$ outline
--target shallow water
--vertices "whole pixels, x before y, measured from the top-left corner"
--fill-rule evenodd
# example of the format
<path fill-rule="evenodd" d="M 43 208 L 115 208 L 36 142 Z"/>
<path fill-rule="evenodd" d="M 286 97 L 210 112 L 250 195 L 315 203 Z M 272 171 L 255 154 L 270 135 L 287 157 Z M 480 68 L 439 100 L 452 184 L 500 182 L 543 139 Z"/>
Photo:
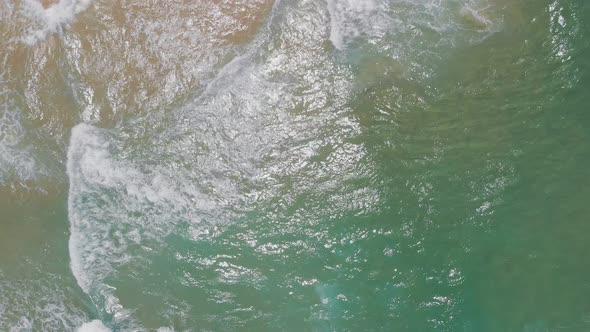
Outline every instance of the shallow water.
<path fill-rule="evenodd" d="M 342 331 L 373 330 L 420 331 L 584 331 L 590 329 L 589 262 L 585 254 L 588 233 L 590 161 L 590 94 L 590 5 L 584 1 L 426 0 L 229 1 L 0 0 L 0 331 L 128 331 L 287 330 Z"/>

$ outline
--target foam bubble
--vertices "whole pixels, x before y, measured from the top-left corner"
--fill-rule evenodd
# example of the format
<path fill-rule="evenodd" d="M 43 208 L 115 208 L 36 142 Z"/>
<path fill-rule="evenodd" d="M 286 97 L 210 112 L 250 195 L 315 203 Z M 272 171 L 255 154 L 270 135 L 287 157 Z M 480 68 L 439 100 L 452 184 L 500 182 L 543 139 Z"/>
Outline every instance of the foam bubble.
<path fill-rule="evenodd" d="M 111 330 L 104 325 L 100 320 L 94 320 L 92 321 L 84 324 L 78 328 L 77 332 L 111 332 Z"/>

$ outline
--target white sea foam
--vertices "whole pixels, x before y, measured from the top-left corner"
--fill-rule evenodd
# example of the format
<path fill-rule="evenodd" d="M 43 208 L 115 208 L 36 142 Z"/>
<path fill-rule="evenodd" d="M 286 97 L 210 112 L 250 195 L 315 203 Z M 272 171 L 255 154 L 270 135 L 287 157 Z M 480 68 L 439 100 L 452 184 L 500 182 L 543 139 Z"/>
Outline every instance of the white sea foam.
<path fill-rule="evenodd" d="M 118 159 L 116 153 L 118 143 L 108 131 L 85 124 L 81 124 L 73 128 L 68 152 L 67 171 L 70 181 L 68 208 L 70 227 L 69 247 L 72 271 L 80 287 L 88 294 L 99 309 L 112 316 L 115 322 L 121 322 L 129 319 L 131 313 L 121 306 L 111 287 L 105 284 L 104 280 L 123 266 L 130 264 L 138 264 L 147 255 L 161 246 L 167 235 L 175 230 L 180 223 L 200 223 L 199 211 L 205 211 L 216 205 L 207 199 L 178 173 L 178 178 L 172 178 L 153 169 L 151 173 L 133 165 L 133 162 Z"/>
<path fill-rule="evenodd" d="M 126 311 L 119 305 L 118 300 L 102 282 L 114 269 L 114 265 L 124 262 L 126 258 L 126 241 L 118 245 L 114 243 L 117 239 L 111 237 L 111 227 L 106 221 L 114 217 L 108 213 L 108 207 L 100 205 L 106 203 L 100 199 L 102 195 L 108 195 L 104 188 L 116 188 L 120 181 L 125 181 L 125 174 L 121 172 L 110 158 L 108 142 L 100 136 L 99 130 L 88 125 L 82 124 L 73 128 L 71 141 L 68 153 L 67 170 L 70 181 L 70 187 L 68 203 L 68 211 L 70 223 L 70 237 L 69 241 L 70 263 L 73 274 L 82 290 L 89 295 L 98 308 L 118 318 L 126 316 Z M 83 326 L 82 331 L 93 331 L 99 328 L 101 323 L 94 321 Z M 105 209 L 104 215 L 101 214 L 101 209 Z M 116 228 L 116 223 L 111 225 Z"/>
<path fill-rule="evenodd" d="M 370 26 L 371 20 L 375 18 L 374 14 L 377 7 L 375 0 L 327 0 L 327 4 L 330 17 L 330 40 L 336 49 L 343 49 L 346 43 L 362 34 L 363 30 Z"/>
<path fill-rule="evenodd" d="M 489 27 L 493 23 L 486 18 L 482 15 L 480 10 L 476 10 L 468 6 L 463 6 L 459 11 L 460 16 L 467 25 L 474 28 L 479 30 L 483 30 Z"/>
<path fill-rule="evenodd" d="M 167 327 L 162 327 L 158 328 L 157 332 L 174 332 L 174 329 Z"/>
<path fill-rule="evenodd" d="M 10 332 L 17 332 L 32 331 L 33 327 L 33 326 L 30 320 L 25 317 L 21 317 L 18 322 L 14 325 L 10 327 Z"/>
<path fill-rule="evenodd" d="M 74 295 L 71 288 L 58 286 L 63 283 L 62 276 L 53 274 L 45 273 L 41 279 L 36 280 L 28 279 L 21 280 L 7 279 L 0 270 L 0 331 L 20 332 L 33 331 L 71 331 L 88 319 L 84 312 L 72 305 L 71 300 Z"/>
<path fill-rule="evenodd" d="M 6 183 L 9 179 L 14 181 L 21 182 L 31 180 L 35 178 L 37 174 L 37 164 L 27 145 L 23 141 L 26 135 L 26 132 L 22 125 L 22 121 L 20 113 L 9 103 L 0 104 L 0 184 Z"/>
<path fill-rule="evenodd" d="M 99 320 L 94 320 L 92 321 L 84 324 L 78 328 L 77 332 L 111 332 L 111 330 L 107 327 Z"/>
<path fill-rule="evenodd" d="M 366 0 L 326 0 L 330 23 L 329 38 L 336 49 L 341 50 L 345 49 L 347 45 L 356 39 L 363 39 L 372 43 L 380 43 L 384 41 L 383 37 L 390 34 L 394 45 L 389 46 L 398 48 L 402 52 L 407 53 L 409 44 L 419 41 L 425 42 L 423 34 L 429 30 L 438 33 L 439 40 L 432 39 L 432 47 L 439 47 L 445 44 L 453 45 L 457 38 L 461 38 L 461 31 L 470 30 L 485 34 L 494 31 L 494 23 L 484 13 L 492 13 L 494 8 L 485 0 L 446 1 L 430 0 L 400 1 Z M 428 46 L 424 43 L 421 47 Z"/>
<path fill-rule="evenodd" d="M 24 0 L 23 5 L 23 13 L 37 23 L 35 28 L 30 29 L 26 35 L 21 40 L 25 43 L 31 45 L 43 40 L 47 38 L 50 34 L 63 32 L 64 28 L 71 24 L 77 15 L 88 8 L 93 0 L 61 0 L 45 9 L 39 0 Z"/>

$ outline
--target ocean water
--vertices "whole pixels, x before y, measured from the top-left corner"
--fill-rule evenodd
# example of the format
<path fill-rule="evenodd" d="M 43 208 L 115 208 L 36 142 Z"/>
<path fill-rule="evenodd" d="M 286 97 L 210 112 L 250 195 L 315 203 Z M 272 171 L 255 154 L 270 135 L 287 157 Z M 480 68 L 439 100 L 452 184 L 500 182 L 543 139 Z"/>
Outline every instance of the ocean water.
<path fill-rule="evenodd" d="M 62 0 L 0 0 L 0 331 L 74 331 L 87 332 L 144 331 L 590 331 L 590 260 L 587 256 L 590 225 L 590 2 L 583 0 L 229 0 L 214 1 Z"/>

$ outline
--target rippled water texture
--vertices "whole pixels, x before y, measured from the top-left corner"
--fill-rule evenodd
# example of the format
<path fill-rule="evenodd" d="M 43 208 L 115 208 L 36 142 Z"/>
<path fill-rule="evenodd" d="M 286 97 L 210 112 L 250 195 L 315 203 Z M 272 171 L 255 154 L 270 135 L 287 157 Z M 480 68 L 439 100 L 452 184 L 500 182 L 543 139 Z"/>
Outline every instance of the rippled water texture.
<path fill-rule="evenodd" d="M 307 0 L 137 1 L 131 0 L 0 0 L 0 331 L 300 331 L 590 331 L 590 264 L 585 251 L 590 239 L 590 182 L 590 4 L 583 0 Z"/>

